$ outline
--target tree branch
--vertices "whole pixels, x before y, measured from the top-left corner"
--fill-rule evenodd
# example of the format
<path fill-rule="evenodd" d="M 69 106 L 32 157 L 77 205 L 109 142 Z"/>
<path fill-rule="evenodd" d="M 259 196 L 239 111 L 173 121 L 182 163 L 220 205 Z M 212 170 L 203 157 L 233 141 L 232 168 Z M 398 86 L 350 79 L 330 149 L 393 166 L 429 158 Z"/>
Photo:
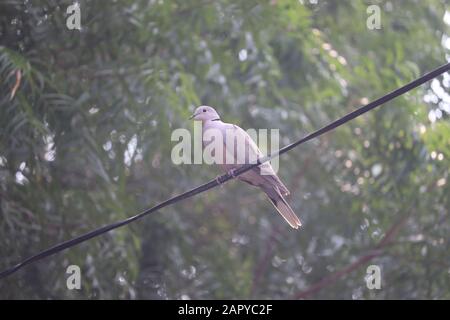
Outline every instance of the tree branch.
<path fill-rule="evenodd" d="M 303 299 L 312 294 L 316 293 L 322 289 L 335 283 L 339 279 L 349 273 L 350 273 L 358 268 L 362 265 L 367 263 L 374 258 L 381 255 L 384 251 L 384 247 L 388 245 L 396 236 L 409 217 L 411 215 L 408 213 L 401 218 L 389 229 L 385 235 L 375 247 L 374 249 L 367 254 L 363 256 L 353 263 L 342 269 L 334 273 L 329 276 L 324 278 L 311 286 L 305 290 L 295 294 L 292 298 L 295 299 Z"/>

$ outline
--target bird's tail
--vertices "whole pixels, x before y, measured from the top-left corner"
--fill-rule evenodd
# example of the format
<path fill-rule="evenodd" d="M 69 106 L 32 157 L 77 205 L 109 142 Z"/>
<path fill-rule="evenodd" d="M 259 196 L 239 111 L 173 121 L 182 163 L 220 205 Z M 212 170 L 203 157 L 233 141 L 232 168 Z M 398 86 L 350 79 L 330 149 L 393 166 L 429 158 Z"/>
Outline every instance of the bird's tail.
<path fill-rule="evenodd" d="M 302 225 L 300 220 L 293 211 L 287 202 L 283 197 L 278 188 L 279 187 L 271 187 L 269 188 L 265 188 L 263 189 L 277 210 L 281 215 L 289 224 L 292 228 L 297 229 Z"/>

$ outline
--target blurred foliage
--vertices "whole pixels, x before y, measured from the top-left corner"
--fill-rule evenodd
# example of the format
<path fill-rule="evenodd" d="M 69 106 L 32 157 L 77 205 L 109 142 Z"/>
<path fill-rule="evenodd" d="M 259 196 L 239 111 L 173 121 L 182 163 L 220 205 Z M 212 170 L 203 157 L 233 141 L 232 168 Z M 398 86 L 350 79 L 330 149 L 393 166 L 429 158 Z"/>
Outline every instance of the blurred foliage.
<path fill-rule="evenodd" d="M 50 0 L 8 0 L 0 2 L 0 256 L 1 270 L 45 248 L 95 228 L 125 218 L 174 195 L 215 177 L 218 171 L 205 165 L 175 165 L 170 161 L 172 129 L 194 127 L 186 118 L 199 103 L 215 106 L 225 121 L 237 123 L 244 128 L 280 128 L 282 146 L 450 60 L 449 6 L 445 0 L 353 1 L 253 1 L 180 1 L 154 0 L 80 1 L 82 31 L 66 29 L 66 8 L 73 2 Z M 32 265 L 0 282 L 0 299 L 107 298 L 155 299 L 248 298 L 276 299 L 300 297 L 318 299 L 450 298 L 450 257 L 449 244 L 450 75 L 445 75 L 326 135 L 281 157 L 279 174 L 291 191 L 290 201 L 305 225 L 300 231 L 291 230 L 260 192 L 242 183 L 230 183 Z M 382 290 L 367 290 L 364 278 L 369 264 L 382 267 Z M 82 268 L 82 290 L 66 289 L 66 268 L 73 263 Z M 381 30 L 366 29 L 367 8 L 371 3 L 381 6 Z M 333 280 L 334 273 L 354 263 L 356 268 Z M 323 287 L 311 293 L 301 294 L 322 279 Z M 358 261 L 377 250 L 371 259 Z"/>

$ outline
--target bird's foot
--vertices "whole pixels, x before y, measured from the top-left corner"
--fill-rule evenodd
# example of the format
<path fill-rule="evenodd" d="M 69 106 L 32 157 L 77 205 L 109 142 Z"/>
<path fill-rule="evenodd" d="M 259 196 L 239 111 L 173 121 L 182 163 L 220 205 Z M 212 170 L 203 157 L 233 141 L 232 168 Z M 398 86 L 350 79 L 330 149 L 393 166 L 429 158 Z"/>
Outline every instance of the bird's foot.
<path fill-rule="evenodd" d="M 216 177 L 215 180 L 219 186 L 220 185 L 223 184 L 223 180 L 222 182 L 220 178 L 223 176 L 220 175 Z"/>
<path fill-rule="evenodd" d="M 237 178 L 236 177 L 235 173 L 236 169 L 232 169 L 227 172 L 227 175 L 233 178 Z M 215 180 L 218 184 L 219 185 L 223 184 L 225 182 L 220 179 L 224 176 L 220 175 L 216 177 Z"/>
<path fill-rule="evenodd" d="M 227 174 L 229 176 L 233 178 L 237 178 L 236 177 L 235 173 L 236 169 L 232 169 L 228 171 Z"/>

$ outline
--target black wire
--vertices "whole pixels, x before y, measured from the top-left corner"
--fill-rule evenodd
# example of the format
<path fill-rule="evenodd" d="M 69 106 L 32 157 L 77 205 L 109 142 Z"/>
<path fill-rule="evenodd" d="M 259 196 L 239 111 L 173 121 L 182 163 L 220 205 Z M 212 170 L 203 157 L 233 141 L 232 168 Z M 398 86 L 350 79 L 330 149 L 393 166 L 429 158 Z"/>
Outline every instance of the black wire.
<path fill-rule="evenodd" d="M 107 232 L 128 224 L 160 209 L 196 195 L 215 187 L 257 166 L 293 149 L 301 144 L 313 139 L 330 131 L 377 107 L 415 88 L 432 79 L 450 70 L 450 63 L 447 63 L 413 81 L 350 113 L 343 117 L 338 119 L 331 123 L 293 143 L 286 146 L 273 154 L 267 156 L 260 159 L 254 164 L 245 164 L 234 171 L 232 175 L 228 173 L 221 176 L 213 180 L 167 200 L 134 216 L 121 221 L 104 226 L 70 240 L 60 243 L 24 260 L 10 268 L 0 272 L 0 279 L 9 276 L 25 266 L 39 260 L 59 252 Z"/>

